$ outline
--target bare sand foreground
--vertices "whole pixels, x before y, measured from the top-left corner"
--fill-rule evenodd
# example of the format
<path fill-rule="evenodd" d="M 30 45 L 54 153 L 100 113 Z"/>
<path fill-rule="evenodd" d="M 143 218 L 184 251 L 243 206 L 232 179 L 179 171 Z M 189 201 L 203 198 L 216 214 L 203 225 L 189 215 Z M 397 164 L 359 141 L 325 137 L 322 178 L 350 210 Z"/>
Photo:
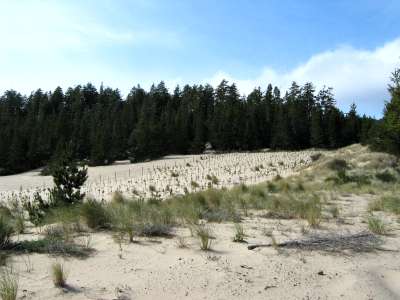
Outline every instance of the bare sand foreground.
<path fill-rule="evenodd" d="M 58 257 L 45 254 L 20 254 L 11 256 L 9 263 L 19 274 L 19 299 L 230 299 L 400 299 L 400 246 L 398 217 L 387 212 L 377 212 L 391 230 L 387 235 L 377 236 L 380 245 L 372 248 L 360 242 L 356 249 L 337 249 L 335 244 L 307 248 L 265 247 L 248 250 L 248 245 L 272 243 L 276 244 L 293 240 L 306 240 L 316 236 L 347 235 L 368 232 L 367 218 L 371 213 L 368 206 L 378 195 L 367 191 L 355 192 L 351 188 L 338 190 L 328 200 L 340 209 L 340 216 L 333 218 L 325 211 L 323 221 L 315 228 L 308 226 L 307 220 L 274 218 L 266 216 L 265 212 L 250 210 L 248 216 L 243 218 L 242 223 L 246 234 L 245 243 L 234 243 L 232 239 L 235 231 L 233 223 L 210 223 L 213 236 L 211 251 L 200 251 L 198 238 L 191 236 L 189 229 L 180 226 L 174 227 L 171 238 L 137 237 L 134 243 L 116 243 L 110 232 L 87 232 L 76 235 L 76 240 L 89 245 L 95 250 L 88 258 Z M 68 274 L 67 286 L 61 289 L 54 287 L 50 272 L 50 265 L 56 261 L 62 262 Z M 15 239 L 33 239 L 40 235 L 43 229 L 32 227 Z M 358 148 L 349 148 L 337 153 L 330 153 L 325 156 L 355 157 Z M 361 149 L 366 161 L 357 161 L 360 165 L 368 162 L 368 153 Z M 307 171 L 314 174 L 320 166 L 312 166 Z M 183 238 L 186 243 L 182 249 Z"/>

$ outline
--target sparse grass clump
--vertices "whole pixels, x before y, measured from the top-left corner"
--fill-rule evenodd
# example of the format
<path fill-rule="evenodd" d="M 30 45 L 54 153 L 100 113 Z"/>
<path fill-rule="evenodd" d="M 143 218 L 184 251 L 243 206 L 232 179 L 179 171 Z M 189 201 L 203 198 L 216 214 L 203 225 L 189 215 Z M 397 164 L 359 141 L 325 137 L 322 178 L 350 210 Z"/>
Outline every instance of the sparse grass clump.
<path fill-rule="evenodd" d="M 57 263 L 52 264 L 51 269 L 51 273 L 54 285 L 57 287 L 65 287 L 66 285 L 67 278 L 67 274 L 65 269 L 63 265 L 61 263 L 57 262 Z"/>
<path fill-rule="evenodd" d="M 135 212 L 131 207 L 126 205 L 119 204 L 112 207 L 111 213 L 111 217 L 112 229 L 120 233 L 122 237 L 126 235 L 128 236 L 129 242 L 134 242 L 135 230 Z"/>
<path fill-rule="evenodd" d="M 368 223 L 368 228 L 371 232 L 375 234 L 382 235 L 386 234 L 387 232 L 386 224 L 379 218 L 374 216 L 370 216 L 367 221 Z"/>
<path fill-rule="evenodd" d="M 321 221 L 322 215 L 322 206 L 318 197 L 314 196 L 311 200 L 305 202 L 304 205 L 304 211 L 300 213 L 303 214 L 303 218 L 305 217 L 308 223 L 311 227 L 318 227 Z"/>
<path fill-rule="evenodd" d="M 245 235 L 244 228 L 241 224 L 237 223 L 236 223 L 234 224 L 235 228 L 235 234 L 233 240 L 235 242 L 241 243 L 245 242 Z"/>
<path fill-rule="evenodd" d="M 176 242 L 177 247 L 181 249 L 188 248 L 188 244 L 186 238 L 182 236 L 178 236 Z"/>
<path fill-rule="evenodd" d="M 384 196 L 371 202 L 369 205 L 369 210 L 372 211 L 384 211 L 393 213 L 397 215 L 400 215 L 400 196 L 392 195 L 387 195 L 389 196 Z"/>
<path fill-rule="evenodd" d="M 16 300 L 17 298 L 19 284 L 18 281 L 18 276 L 11 270 L 7 268 L 5 268 L 0 275 L 0 296 L 2 300 Z"/>
<path fill-rule="evenodd" d="M 200 241 L 200 249 L 204 251 L 207 251 L 211 249 L 212 239 L 213 239 L 211 229 L 207 226 L 203 224 L 202 225 L 198 225 L 195 229 L 196 234 Z"/>
<path fill-rule="evenodd" d="M 110 224 L 110 217 L 104 205 L 101 203 L 93 199 L 87 199 L 87 201 L 82 204 L 81 209 L 81 214 L 87 226 L 92 229 L 102 229 L 109 228 Z"/>

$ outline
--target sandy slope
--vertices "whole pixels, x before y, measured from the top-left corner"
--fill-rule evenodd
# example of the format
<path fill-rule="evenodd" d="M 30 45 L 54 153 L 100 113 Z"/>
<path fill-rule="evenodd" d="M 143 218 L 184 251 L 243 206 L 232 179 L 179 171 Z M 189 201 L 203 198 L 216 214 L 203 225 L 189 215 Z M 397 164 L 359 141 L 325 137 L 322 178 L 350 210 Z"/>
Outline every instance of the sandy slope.
<path fill-rule="evenodd" d="M 178 194 L 183 194 L 187 191 L 195 191 L 190 182 L 195 181 L 199 186 L 197 190 L 207 188 L 210 183 L 206 175 L 215 175 L 219 181 L 217 187 L 228 187 L 241 183 L 256 183 L 264 181 L 277 175 L 286 176 L 311 163 L 311 155 L 317 152 L 308 150 L 295 152 L 263 152 L 193 155 L 167 156 L 162 159 L 147 162 L 131 164 L 127 161 L 120 161 L 110 166 L 88 167 L 88 173 L 89 177 L 83 189 L 85 193 L 98 199 L 108 199 L 112 193 L 117 190 L 123 193 L 127 196 L 150 197 L 151 193 L 149 187 L 154 185 L 157 195 L 163 198 Z M 40 176 L 38 170 L 20 174 L 0 177 L 0 197 L 4 202 L 16 195 L 20 198 L 25 196 L 31 198 L 35 192 L 41 192 L 43 197 L 47 198 L 47 188 L 52 186 L 52 176 Z"/>

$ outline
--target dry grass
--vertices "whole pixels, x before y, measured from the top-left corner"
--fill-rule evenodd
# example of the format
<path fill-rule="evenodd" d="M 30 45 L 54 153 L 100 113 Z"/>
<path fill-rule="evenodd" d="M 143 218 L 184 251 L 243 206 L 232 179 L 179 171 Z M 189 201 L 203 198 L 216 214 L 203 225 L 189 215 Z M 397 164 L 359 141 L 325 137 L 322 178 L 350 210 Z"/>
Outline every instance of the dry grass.
<path fill-rule="evenodd" d="M 380 235 L 384 235 L 387 234 L 387 227 L 385 223 L 379 218 L 375 216 L 369 216 L 367 220 L 368 225 L 368 229 L 373 233 Z"/>
<path fill-rule="evenodd" d="M 19 284 L 18 281 L 18 276 L 13 270 L 6 268 L 4 268 L 0 276 L 0 296 L 2 300 L 16 300 L 17 298 Z"/>

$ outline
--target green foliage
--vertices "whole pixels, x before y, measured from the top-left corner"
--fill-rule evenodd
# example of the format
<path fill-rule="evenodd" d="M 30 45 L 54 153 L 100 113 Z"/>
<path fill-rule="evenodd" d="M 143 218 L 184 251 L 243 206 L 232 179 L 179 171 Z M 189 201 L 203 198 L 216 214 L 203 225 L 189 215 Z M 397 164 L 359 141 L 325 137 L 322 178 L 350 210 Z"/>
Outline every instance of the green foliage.
<path fill-rule="evenodd" d="M 375 176 L 377 179 L 383 182 L 389 183 L 392 182 L 396 182 L 397 180 L 396 176 L 391 173 L 387 170 L 384 170 L 386 171 L 376 173 Z"/>
<path fill-rule="evenodd" d="M 64 231 L 63 227 L 55 227 L 45 232 L 45 237 L 40 239 L 34 240 L 25 240 L 13 243 L 12 248 L 15 251 L 22 253 L 40 253 L 54 255 L 70 256 L 82 258 L 85 258 L 89 256 L 93 249 L 90 248 L 86 245 L 82 245 L 74 243 L 69 233 Z"/>
<path fill-rule="evenodd" d="M 0 215 L 0 250 L 8 247 L 11 241 L 11 236 L 14 231 L 11 221 L 11 219 L 2 215 Z"/>
<path fill-rule="evenodd" d="M 51 201 L 53 205 L 68 205 L 72 204 L 81 203 L 85 195 L 81 193 L 80 189 L 87 179 L 87 169 L 84 167 L 79 167 L 77 163 L 73 160 L 71 150 L 67 150 L 61 154 L 53 165 L 52 168 L 52 174 L 55 187 L 50 191 L 51 197 Z"/>
<path fill-rule="evenodd" d="M 82 204 L 80 213 L 84 220 L 87 226 L 92 229 L 105 229 L 110 227 L 110 216 L 104 205 L 97 201 L 89 198 Z"/>
<path fill-rule="evenodd" d="M 398 156 L 400 155 L 400 69 L 397 69 L 393 72 L 391 80 L 392 82 L 389 86 L 389 90 L 391 97 L 391 101 L 387 102 L 385 106 L 384 115 L 382 120 L 376 127 L 374 136 L 372 140 L 372 144 L 376 149 L 394 154 Z"/>
<path fill-rule="evenodd" d="M 48 202 L 45 202 L 41 196 L 38 192 L 36 192 L 32 201 L 27 200 L 26 198 L 23 202 L 23 207 L 28 213 L 29 219 L 33 224 L 37 226 L 37 225 L 41 224 L 48 210 L 52 205 Z"/>

